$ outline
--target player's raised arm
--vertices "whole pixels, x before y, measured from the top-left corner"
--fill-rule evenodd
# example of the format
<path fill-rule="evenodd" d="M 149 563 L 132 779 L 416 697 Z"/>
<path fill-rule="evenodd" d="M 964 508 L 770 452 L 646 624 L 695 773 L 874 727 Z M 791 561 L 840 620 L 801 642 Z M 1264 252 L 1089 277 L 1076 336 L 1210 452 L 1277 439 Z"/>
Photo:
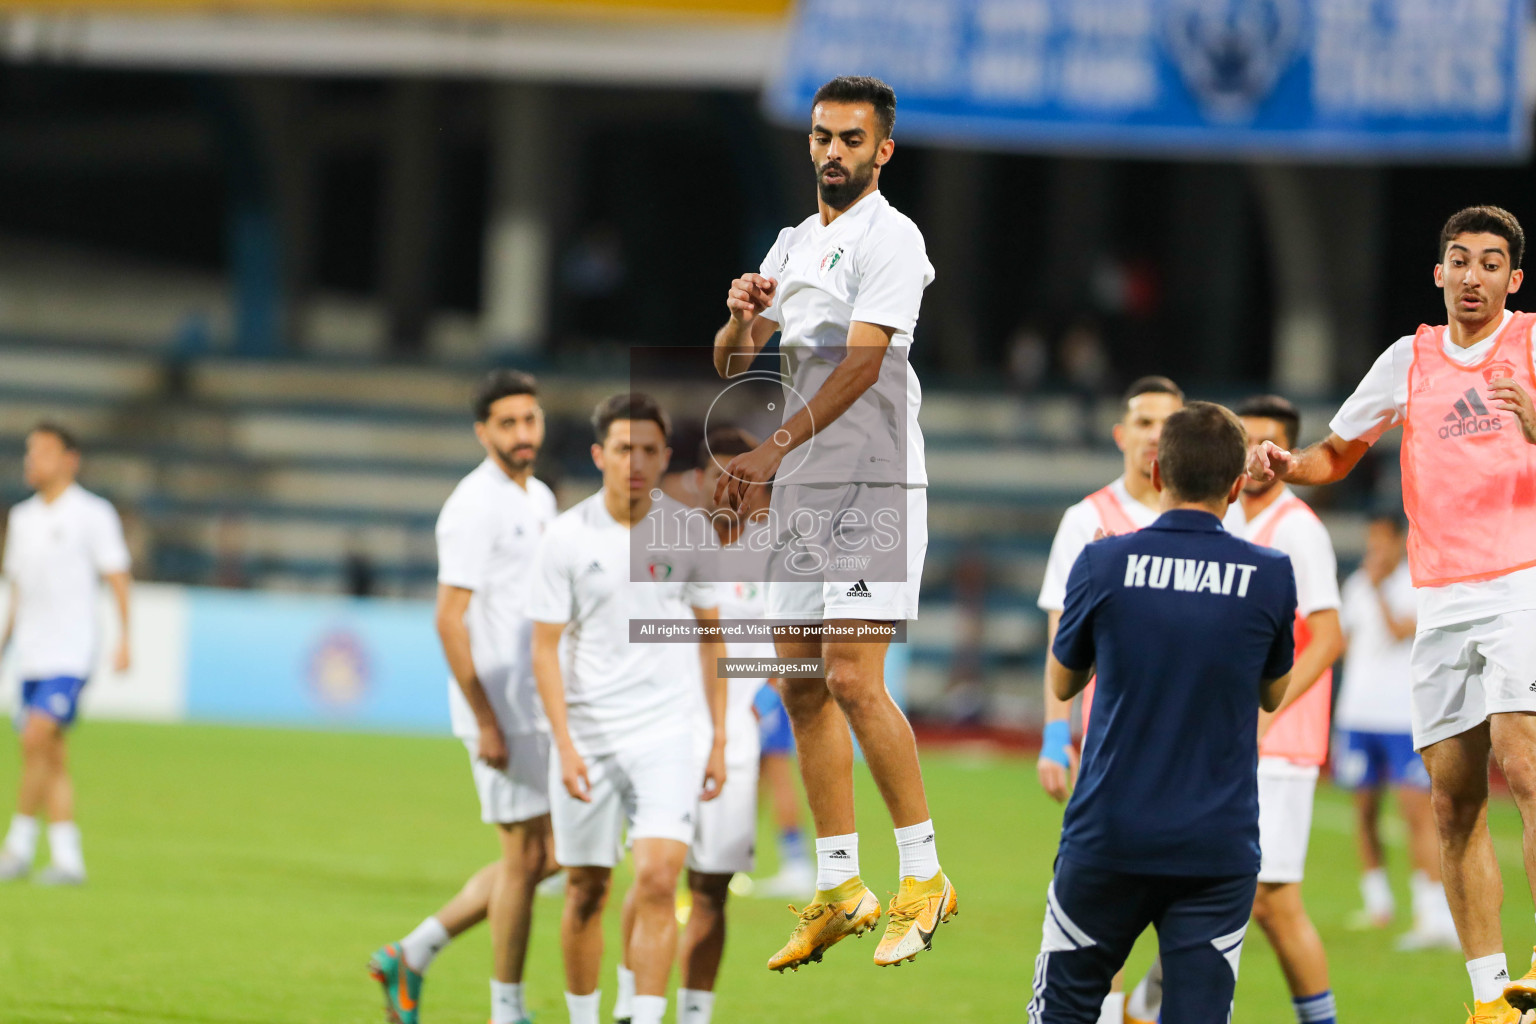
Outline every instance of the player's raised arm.
<path fill-rule="evenodd" d="M 728 653 L 718 628 L 719 612 L 717 607 L 693 607 L 696 620 L 702 625 L 715 627 L 700 639 L 699 646 L 705 699 L 713 729 L 713 740 L 705 771 L 702 800 L 712 800 L 719 796 L 726 779 L 726 726 L 728 681 L 720 673 L 720 662 Z"/>
<path fill-rule="evenodd" d="M 731 317 L 716 333 L 714 341 L 714 364 L 718 374 L 727 378 L 741 372 L 778 329 L 778 324 L 762 314 L 772 306 L 776 294 L 777 280 L 755 273 L 747 273 L 732 281 L 726 303 Z M 738 356 L 746 356 L 742 359 L 732 359 Z"/>
<path fill-rule="evenodd" d="M 1250 447 L 1246 471 L 1257 483 L 1267 483 L 1277 477 L 1285 482 L 1308 486 L 1335 483 L 1349 474 L 1371 445 L 1363 440 L 1347 441 L 1332 432 L 1326 438 L 1298 452 L 1290 452 L 1267 440 Z"/>
<path fill-rule="evenodd" d="M 849 326 L 847 353 L 803 407 L 755 450 L 732 458 L 717 486 L 716 501 L 741 511 L 752 508 L 749 494 L 773 479 L 785 455 L 813 437 L 842 415 L 878 381 L 882 364 L 896 328 L 856 321 Z M 716 360 L 719 367 L 720 351 L 717 337 Z"/>
<path fill-rule="evenodd" d="M 479 731 L 478 756 L 484 763 L 499 770 L 505 768 L 508 762 L 508 751 L 498 719 L 480 680 L 473 661 L 470 636 L 466 616 L 475 591 L 466 588 L 439 583 L 437 594 L 435 624 L 445 658 L 464 698 L 474 716 Z"/>

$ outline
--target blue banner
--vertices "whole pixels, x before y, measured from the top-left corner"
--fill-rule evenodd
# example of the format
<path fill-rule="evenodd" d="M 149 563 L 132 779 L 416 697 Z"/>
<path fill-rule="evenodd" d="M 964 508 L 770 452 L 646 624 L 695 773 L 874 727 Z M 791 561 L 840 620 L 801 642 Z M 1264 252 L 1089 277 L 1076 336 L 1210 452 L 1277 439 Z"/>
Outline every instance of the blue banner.
<path fill-rule="evenodd" d="M 448 672 L 434 629 L 434 605 L 428 601 L 358 600 L 330 597 L 191 590 L 188 603 L 187 717 L 194 720 L 349 729 L 446 733 L 450 730 L 447 697 Z"/>
<path fill-rule="evenodd" d="M 774 116 L 796 127 L 808 127 L 811 98 L 822 82 L 841 74 L 869 74 L 891 83 L 898 95 L 897 138 L 994 148 L 1097 151 L 1126 154 L 1461 160 L 1518 159 L 1527 151 L 1529 117 L 1520 85 L 1526 22 L 1525 0 L 800 0 L 787 44 L 784 65 L 766 100 Z"/>

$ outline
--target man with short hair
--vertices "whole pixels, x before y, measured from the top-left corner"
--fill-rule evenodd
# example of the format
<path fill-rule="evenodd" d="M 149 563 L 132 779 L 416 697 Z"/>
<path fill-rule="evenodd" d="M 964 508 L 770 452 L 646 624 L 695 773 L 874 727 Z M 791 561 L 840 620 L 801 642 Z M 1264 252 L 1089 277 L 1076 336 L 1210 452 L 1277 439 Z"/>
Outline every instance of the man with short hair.
<path fill-rule="evenodd" d="M 102 579 L 109 585 L 117 609 L 120 635 L 112 666 L 119 673 L 129 670 L 130 559 L 118 514 L 109 502 L 77 485 L 81 451 L 73 435 L 62 426 L 44 421 L 27 434 L 24 462 L 25 482 L 36 493 L 10 510 L 2 569 L 11 587 L 9 616 L 0 650 L 15 641 L 15 666 L 21 681 L 21 704 L 16 720 L 21 739 L 22 767 L 16 810 L 0 853 L 0 880 L 16 880 L 30 873 L 36 850 L 39 813 L 47 815 L 51 862 L 35 877 L 38 884 L 79 885 L 87 880 L 79 830 L 74 819 L 74 791 L 67 764 L 67 731 L 77 717 L 79 700 L 95 666 L 101 638 L 96 607 Z"/>
<path fill-rule="evenodd" d="M 666 987 L 677 945 L 675 891 L 695 833 L 699 799 L 714 800 L 726 780 L 726 691 L 717 669 L 724 650 L 716 632 L 717 600 L 712 580 L 718 544 L 677 545 L 647 561 L 648 536 L 688 529 L 689 510 L 656 490 L 669 456 L 667 416 L 651 397 L 631 392 L 604 400 L 594 411 L 592 457 L 603 478 L 602 489 L 556 518 L 545 533 L 532 574 L 533 661 L 538 689 L 550 726 L 561 772 L 549 781 L 556 859 L 567 868 L 567 896 L 560 930 L 571 1024 L 597 1024 L 603 937 L 601 916 L 627 824 L 634 857 L 634 927 L 623 957 L 635 975 L 633 1024 L 660 1024 L 666 1009 Z M 694 620 L 700 625 L 698 645 L 633 641 L 649 621 Z M 698 688 L 702 674 L 711 734 L 702 766 L 696 747 Z"/>
<path fill-rule="evenodd" d="M 483 821 L 497 829 L 502 857 L 473 875 L 458 895 L 399 942 L 385 945 L 370 959 L 370 972 L 383 987 L 387 1014 L 397 1024 L 414 1024 L 419 1018 L 423 977 L 437 955 L 459 934 L 488 917 L 492 933 L 491 1024 L 517 1024 L 529 1020 L 522 983 L 536 884 L 554 868 L 548 797 L 549 737 L 533 681 L 529 645 L 531 625 L 524 612 L 531 566 L 540 539 L 557 512 L 554 493 L 532 473 L 544 436 L 544 420 L 533 376 L 505 368 L 488 374 L 474 397 L 474 432 L 487 457 L 454 490 L 441 510 L 436 529 L 439 563 L 436 626 L 450 672 L 448 696 L 453 732 L 467 747 Z"/>
<path fill-rule="evenodd" d="M 745 372 L 773 334 L 783 328 L 779 351 L 787 368 L 782 427 L 756 449 L 731 460 L 718 487 L 727 503 L 750 514 L 763 503 L 771 480 L 770 524 L 775 536 L 767 590 L 770 617 L 853 630 L 916 617 L 926 540 L 926 471 L 917 416 L 922 391 L 907 358 L 924 290 L 934 277 L 920 230 L 879 193 L 880 175 L 894 154 L 895 93 L 879 79 L 841 76 L 823 85 L 813 98 L 809 146 L 818 188 L 818 212 L 780 233 L 758 271 L 733 280 L 727 299 L 729 319 L 714 335 L 714 367 L 726 379 Z M 768 961 L 778 972 L 818 961 L 829 947 L 878 924 L 881 904 L 860 878 L 853 794 L 851 725 L 894 824 L 900 880 L 874 960 L 881 967 L 902 962 L 931 947 L 933 932 L 957 910 L 956 891 L 940 867 L 913 731 L 884 685 L 886 643 L 819 637 L 808 640 L 781 633 L 775 645 L 782 658 L 823 658 L 825 679 L 785 679 L 783 697 L 793 725 L 802 774 L 818 837 L 816 895 L 801 911 L 789 941 Z"/>
<path fill-rule="evenodd" d="M 1341 590 L 1340 622 L 1346 639 L 1343 683 L 1335 710 L 1332 759 L 1335 782 L 1354 794 L 1357 838 L 1365 871 L 1360 885 L 1364 906 L 1359 918 L 1364 926 L 1382 928 L 1391 922 L 1395 909 L 1379 827 L 1382 792 L 1391 786 L 1407 829 L 1412 891 L 1412 929 L 1398 939 L 1398 949 L 1460 948 L 1443 890 L 1430 801 L 1430 781 L 1420 755 L 1413 750 L 1410 708 L 1411 648 L 1416 626 L 1416 602 L 1404 554 L 1405 525 L 1396 514 L 1374 515 L 1367 528 L 1365 552 L 1360 568 L 1346 580 Z"/>
<path fill-rule="evenodd" d="M 1536 886 L 1536 695 L 1530 684 L 1536 672 L 1536 507 L 1536 382 L 1531 333 L 1536 317 L 1506 310 L 1507 297 L 1521 287 L 1524 233 L 1514 215 L 1497 207 L 1477 205 L 1454 213 L 1441 230 L 1434 279 L 1442 293 L 1449 323 L 1422 327 L 1384 352 L 1331 422 L 1327 438 L 1298 452 L 1265 440 L 1252 448 L 1247 469 L 1255 481 L 1317 485 L 1340 481 L 1390 427 L 1404 426 L 1401 452 L 1404 505 L 1411 523 L 1407 553 L 1420 608 L 1412 658 L 1414 742 L 1430 774 L 1444 883 L 1474 992 L 1471 1020 L 1483 1024 L 1517 1024 L 1524 1009 L 1536 1007 L 1536 971 L 1510 983 L 1499 915 L 1503 886 L 1486 818 L 1489 756 L 1498 762 L 1527 826 L 1524 844 L 1527 882 Z"/>
<path fill-rule="evenodd" d="M 1156 926 L 1166 975 L 1164 1019 L 1182 1024 L 1227 1024 L 1259 866 L 1257 739 L 1259 710 L 1274 711 L 1285 695 L 1292 659 L 1295 586 L 1286 555 L 1237 539 L 1222 529 L 1221 518 L 1242 489 L 1245 436 L 1240 422 L 1221 406 L 1197 401 L 1167 418 L 1152 475 L 1164 512 L 1145 529 L 1087 544 L 1070 572 L 1061 621 L 1048 664 L 1047 683 L 1063 702 L 1082 691 L 1096 666 L 1098 697 L 1077 786 L 1068 804 L 1026 1019 L 1043 1024 L 1095 1024 L 1113 977 L 1145 927 Z"/>

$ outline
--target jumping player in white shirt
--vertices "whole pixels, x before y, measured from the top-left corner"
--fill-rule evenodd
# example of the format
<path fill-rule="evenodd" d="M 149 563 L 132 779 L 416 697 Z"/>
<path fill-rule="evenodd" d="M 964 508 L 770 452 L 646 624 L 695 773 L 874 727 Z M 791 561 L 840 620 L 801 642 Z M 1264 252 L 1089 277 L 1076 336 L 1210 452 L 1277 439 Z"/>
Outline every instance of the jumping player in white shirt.
<path fill-rule="evenodd" d="M 1379 823 L 1383 790 L 1391 786 L 1407 829 L 1412 878 L 1413 927 L 1398 940 L 1398 949 L 1460 948 L 1443 890 L 1430 798 L 1430 781 L 1420 755 L 1414 751 L 1411 732 L 1411 647 L 1416 628 L 1416 600 L 1404 554 L 1405 526 L 1396 515 L 1378 515 L 1368 524 L 1363 564 L 1342 586 L 1340 618 L 1346 641 L 1343 684 L 1335 707 L 1332 763 L 1336 783 L 1354 793 L 1357 838 L 1365 870 L 1360 885 L 1364 907 L 1353 923 L 1358 927 L 1385 928 L 1396 910 L 1385 866 Z"/>
<path fill-rule="evenodd" d="M 727 299 L 730 318 L 714 337 L 715 370 L 728 379 L 745 371 L 773 334 L 783 328 L 779 351 L 788 366 L 782 427 L 758 448 L 731 460 L 719 486 L 722 497 L 749 514 L 760 507 L 773 480 L 770 525 L 776 536 L 768 589 L 769 616 L 853 630 L 915 617 L 926 544 L 926 476 L 917 414 L 922 392 L 907 358 L 924 290 L 934 277 L 920 230 L 878 191 L 880 175 L 894 153 L 895 92 L 878 79 L 843 76 L 822 86 L 813 99 L 809 145 L 818 188 L 818 213 L 780 234 L 757 272 L 733 280 Z M 767 964 L 780 971 L 819 961 L 829 946 L 878 924 L 880 903 L 859 877 L 852 777 L 851 725 L 895 826 L 900 881 L 874 961 L 883 967 L 909 960 L 929 947 L 934 930 L 958 907 L 954 888 L 941 870 L 913 732 L 883 683 L 886 642 L 779 637 L 780 657 L 824 659 L 826 679 L 785 680 L 784 692 L 817 835 L 817 893 L 803 910 L 789 941 Z M 899 524 L 896 545 L 881 545 L 881 519 Z"/>
<path fill-rule="evenodd" d="M 81 450 L 64 427 L 44 422 L 27 436 L 23 475 L 35 494 L 10 510 L 2 568 L 11 585 L 10 615 L 0 649 L 15 641 L 15 665 L 22 684 L 22 705 L 17 717 L 23 764 L 16 809 L 0 855 L 0 881 L 22 878 L 32 869 L 39 829 L 37 815 L 46 813 L 51 861 L 35 879 L 41 884 L 82 884 L 86 877 L 79 830 L 74 820 L 74 791 L 67 765 L 66 731 L 76 718 L 80 696 L 94 668 L 101 639 L 96 606 L 102 579 L 108 583 L 118 610 L 120 637 L 112 664 L 119 674 L 129 668 L 130 559 L 117 513 L 108 502 L 76 484 Z"/>
<path fill-rule="evenodd" d="M 1385 431 L 1402 424 L 1403 501 L 1410 521 L 1409 564 L 1420 601 L 1413 655 L 1413 737 L 1430 775 L 1444 882 L 1473 989 L 1472 1020 L 1484 1024 L 1518 1024 L 1523 1010 L 1536 1006 L 1536 972 L 1510 982 L 1499 915 L 1503 887 L 1486 819 L 1489 753 L 1500 765 L 1525 823 L 1536 823 L 1536 648 L 1529 640 L 1536 625 L 1536 477 L 1536 368 L 1533 364 L 1531 329 L 1536 317 L 1507 311 L 1506 300 L 1521 287 L 1524 233 L 1515 217 L 1501 208 L 1486 206 L 1461 209 L 1442 227 L 1432 279 L 1442 292 L 1448 324 L 1424 325 L 1386 350 L 1332 420 L 1327 438 L 1297 453 L 1266 441 L 1250 449 L 1249 476 L 1315 486 L 1344 478 Z M 1536 886 L 1536 824 L 1527 824 L 1524 844 L 1527 881 Z"/>
<path fill-rule="evenodd" d="M 544 420 L 534 377 L 512 370 L 497 370 L 485 379 L 474 398 L 475 432 L 487 458 L 457 485 L 441 511 L 436 528 L 439 563 L 436 626 L 451 673 L 447 691 L 454 734 L 467 745 L 483 822 L 496 826 L 502 857 L 473 875 L 458 895 L 399 942 L 383 946 L 370 960 L 370 972 L 383 987 L 388 1017 L 399 1024 L 418 1022 L 423 974 L 451 939 L 488 917 L 492 933 L 491 1024 L 527 1022 L 522 980 L 536 884 L 554 868 L 548 797 L 549 737 L 531 674 L 530 623 L 525 614 L 531 564 L 542 534 L 557 512 L 554 494 L 532 472 L 544 435 Z"/>
<path fill-rule="evenodd" d="M 634 1024 L 660 1024 L 666 1009 L 666 987 L 677 945 L 674 893 L 695 834 L 699 801 L 717 798 L 726 779 L 726 688 L 716 672 L 725 647 L 713 633 L 693 644 L 634 642 L 648 621 L 688 619 L 708 628 L 718 621 L 716 590 L 710 581 L 718 545 L 674 550 L 646 561 L 650 535 L 685 523 L 690 511 L 656 490 L 669 457 L 667 417 L 653 399 L 641 394 L 618 394 L 600 404 L 594 414 L 593 461 L 603 473 L 603 489 L 557 518 L 546 532 L 534 566 L 529 615 L 533 622 L 534 671 L 561 769 L 549 784 L 556 857 L 567 868 L 567 894 L 561 930 L 571 1024 L 597 1024 L 603 936 L 601 918 L 615 864 L 621 856 L 626 823 L 634 857 L 634 928 L 624 956 L 635 975 Z M 713 740 L 702 766 L 695 745 L 701 671 Z M 698 658 L 700 667 L 690 670 L 687 658 Z"/>

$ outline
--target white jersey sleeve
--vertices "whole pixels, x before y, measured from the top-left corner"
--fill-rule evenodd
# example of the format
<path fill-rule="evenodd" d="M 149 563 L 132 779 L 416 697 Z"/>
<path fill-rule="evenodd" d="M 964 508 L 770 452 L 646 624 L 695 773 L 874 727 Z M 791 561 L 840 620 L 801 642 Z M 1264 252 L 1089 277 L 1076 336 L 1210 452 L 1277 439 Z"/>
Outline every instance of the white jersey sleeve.
<path fill-rule="evenodd" d="M 1067 580 L 1071 569 L 1084 547 L 1091 541 L 1098 524 L 1098 519 L 1089 502 L 1083 501 L 1069 507 L 1063 515 L 1052 543 L 1037 604 L 1043 612 L 1062 611 L 1064 607 Z"/>
<path fill-rule="evenodd" d="M 793 228 L 786 227 L 780 231 L 773 245 L 765 256 L 760 266 L 759 273 L 764 277 L 779 281 L 787 258 L 788 240 Z M 777 324 L 781 324 L 783 320 L 779 302 L 783 289 L 777 289 L 772 303 L 759 315 Z"/>
<path fill-rule="evenodd" d="M 1327 529 L 1313 514 L 1292 514 L 1277 526 L 1272 547 L 1290 556 L 1296 580 L 1298 612 L 1304 617 L 1319 611 L 1339 608 L 1341 603 L 1337 575 L 1336 555 Z"/>
<path fill-rule="evenodd" d="M 8 511 L 4 545 L 3 561 L 0 561 L 0 573 L 14 581 L 19 568 L 15 526 L 16 520 L 16 509 L 14 506 Z"/>
<path fill-rule="evenodd" d="M 127 572 L 131 567 L 131 559 L 126 543 L 120 517 L 111 503 L 101 498 L 96 506 L 95 513 L 90 517 L 88 540 L 91 558 L 98 573 L 105 575 Z"/>
<path fill-rule="evenodd" d="M 439 566 L 438 583 L 473 591 L 483 589 L 492 546 L 495 538 L 495 523 L 492 511 L 485 503 L 474 501 L 462 482 L 445 504 L 439 515 L 435 530 Z"/>
<path fill-rule="evenodd" d="M 1361 440 L 1373 445 L 1386 430 L 1401 425 L 1406 415 L 1408 376 L 1413 356 L 1413 340 L 1412 336 L 1401 338 L 1380 355 L 1350 397 L 1341 406 L 1330 422 L 1330 430 L 1346 441 Z"/>
<path fill-rule="evenodd" d="M 854 267 L 858 275 L 858 290 L 854 300 L 850 320 L 893 328 L 897 333 L 910 334 L 917 323 L 923 292 L 935 277 L 920 230 L 908 218 L 897 216 L 882 220 L 873 228 L 853 254 Z"/>
<path fill-rule="evenodd" d="M 571 622 L 575 616 L 573 580 L 561 521 L 557 520 L 547 529 L 541 542 L 532 567 L 527 612 L 530 621 L 563 624 Z"/>

